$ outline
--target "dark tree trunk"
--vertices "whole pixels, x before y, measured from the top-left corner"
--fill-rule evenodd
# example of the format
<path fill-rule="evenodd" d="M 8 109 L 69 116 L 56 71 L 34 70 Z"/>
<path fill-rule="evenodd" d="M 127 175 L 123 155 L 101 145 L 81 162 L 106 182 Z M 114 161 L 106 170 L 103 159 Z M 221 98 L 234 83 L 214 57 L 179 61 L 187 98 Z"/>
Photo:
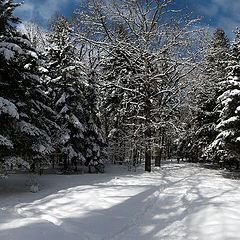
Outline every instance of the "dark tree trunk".
<path fill-rule="evenodd" d="M 68 168 L 67 158 L 68 157 L 64 156 L 64 170 L 67 170 Z"/>
<path fill-rule="evenodd" d="M 146 101 L 146 129 L 145 136 L 146 141 L 145 158 L 145 171 L 151 172 L 151 135 L 150 118 L 150 114 L 151 104 L 150 99 L 149 97 Z"/>
<path fill-rule="evenodd" d="M 163 150 L 161 146 L 161 136 L 160 138 L 161 133 L 160 128 L 158 131 L 157 129 L 156 135 L 156 139 L 157 147 L 155 149 L 155 166 L 157 167 L 161 167 L 161 158 Z"/>
<path fill-rule="evenodd" d="M 240 162 L 238 161 L 236 161 L 236 170 L 239 170 L 240 166 Z"/>
<path fill-rule="evenodd" d="M 155 166 L 157 167 L 161 167 L 161 159 L 162 151 L 163 149 L 159 146 L 158 146 L 155 153 L 156 157 L 155 155 Z"/>
<path fill-rule="evenodd" d="M 151 150 L 150 149 L 146 149 L 145 154 L 145 171 L 151 172 Z"/>

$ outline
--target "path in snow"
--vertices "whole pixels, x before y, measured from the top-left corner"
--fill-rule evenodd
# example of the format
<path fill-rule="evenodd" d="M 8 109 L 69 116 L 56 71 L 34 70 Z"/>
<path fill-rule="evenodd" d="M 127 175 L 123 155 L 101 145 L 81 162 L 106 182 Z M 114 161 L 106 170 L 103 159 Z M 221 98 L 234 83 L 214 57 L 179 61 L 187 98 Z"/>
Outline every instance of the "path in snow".
<path fill-rule="evenodd" d="M 0 240 L 7 240 L 128 240 L 232 240 L 240 240 L 240 213 L 239 209 L 240 197 L 239 191 L 240 182 L 223 178 L 219 171 L 200 168 L 190 164 L 179 164 L 168 162 L 160 169 L 154 169 L 152 173 L 146 173 L 139 169 L 136 173 L 128 172 L 123 166 L 111 166 L 104 175 L 75 175 L 70 176 L 44 175 L 38 178 L 42 186 L 41 191 L 35 194 L 28 192 L 25 185 L 26 176 L 21 175 L 11 176 L 8 180 L 0 181 Z"/>

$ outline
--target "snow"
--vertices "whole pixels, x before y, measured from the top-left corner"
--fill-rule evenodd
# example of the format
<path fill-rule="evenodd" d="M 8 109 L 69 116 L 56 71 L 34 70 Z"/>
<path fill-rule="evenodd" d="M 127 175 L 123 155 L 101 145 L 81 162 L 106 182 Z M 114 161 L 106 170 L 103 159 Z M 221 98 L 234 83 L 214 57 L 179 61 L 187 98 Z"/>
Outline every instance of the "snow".
<path fill-rule="evenodd" d="M 83 125 L 79 120 L 74 114 L 71 114 L 71 122 L 73 123 L 74 127 L 82 131 L 83 132 L 85 132 L 85 129 Z"/>
<path fill-rule="evenodd" d="M 24 43 L 26 46 L 31 47 L 32 47 L 32 44 L 29 40 L 22 37 L 14 37 L 14 40 L 18 42 Z"/>
<path fill-rule="evenodd" d="M 18 54 L 22 54 L 23 52 L 22 50 L 17 44 L 5 42 L 0 42 L 0 53 L 3 53 L 5 57 L 6 60 L 11 60 L 9 59 L 14 58 L 16 51 Z"/>
<path fill-rule="evenodd" d="M 236 96 L 240 96 L 240 90 L 236 89 L 231 89 L 233 90 L 228 90 L 223 93 L 223 94 L 218 97 L 219 102 L 220 101 L 227 102 L 225 103 L 223 104 L 228 104 L 229 100 L 230 102 L 232 98 Z"/>
<path fill-rule="evenodd" d="M 60 115 L 65 114 L 69 109 L 67 105 L 65 105 L 61 110 L 59 114 Z"/>
<path fill-rule="evenodd" d="M 62 138 L 62 143 L 65 143 L 72 137 L 69 135 L 69 131 L 68 133 L 66 129 L 66 132 L 63 134 L 61 140 Z"/>
<path fill-rule="evenodd" d="M 27 54 L 36 59 L 38 59 L 37 53 L 29 50 L 28 49 Z"/>
<path fill-rule="evenodd" d="M 40 73 L 48 73 L 49 71 L 45 68 L 41 66 L 38 68 L 38 69 Z"/>
<path fill-rule="evenodd" d="M 47 151 L 46 147 L 41 144 L 36 144 L 38 145 L 33 145 L 32 148 L 32 150 L 40 153 L 44 153 L 47 152 Z"/>
<path fill-rule="evenodd" d="M 62 103 L 65 103 L 66 102 L 66 98 L 69 96 L 64 92 L 56 103 L 56 107 L 57 106 Z"/>
<path fill-rule="evenodd" d="M 225 139 L 229 137 L 231 137 L 235 135 L 236 131 L 235 129 L 227 129 L 222 131 L 217 135 L 216 139 Z"/>
<path fill-rule="evenodd" d="M 0 53 L 3 53 L 6 60 L 10 60 L 10 59 L 14 58 L 16 53 L 19 54 L 23 54 L 23 52 L 22 48 L 18 45 L 14 43 L 5 42 L 1 42 L 0 45 Z M 28 46 L 31 46 L 31 43 L 26 39 L 24 39 L 20 37 L 15 37 L 14 40 L 20 42 L 24 43 Z M 34 58 L 38 59 L 38 57 L 36 53 L 32 51 L 28 50 L 26 53 Z"/>
<path fill-rule="evenodd" d="M 42 134 L 42 132 L 36 127 L 30 123 L 23 121 L 22 120 L 19 124 L 21 131 L 22 132 L 26 133 L 31 136 L 38 136 Z"/>
<path fill-rule="evenodd" d="M 68 147 L 63 147 L 61 151 L 64 153 L 68 154 L 68 155 L 71 160 L 74 156 L 78 156 L 76 152 L 75 151 L 72 146 L 66 146 Z"/>
<path fill-rule="evenodd" d="M 236 109 L 235 113 L 237 114 L 240 113 L 240 107 L 239 105 Z"/>
<path fill-rule="evenodd" d="M 4 98 L 0 97 L 0 116 L 2 112 L 5 113 L 14 118 L 19 119 L 19 115 L 17 111 L 17 107 L 11 102 L 8 100 Z"/>
<path fill-rule="evenodd" d="M 5 166 L 10 167 L 8 168 L 14 167 L 18 167 L 16 166 L 20 165 L 28 169 L 30 169 L 30 166 L 28 162 L 23 159 L 19 157 L 14 157 L 15 156 L 11 157 L 8 157 L 4 158 L 4 162 Z"/>
<path fill-rule="evenodd" d="M 239 120 L 239 117 L 238 116 L 235 116 L 231 117 L 227 119 L 220 122 L 216 127 L 218 129 L 219 129 L 225 126 L 235 122 Z"/>
<path fill-rule="evenodd" d="M 32 70 L 31 69 L 32 64 L 28 63 L 30 64 L 26 64 L 24 67 L 24 69 L 28 70 Z"/>
<path fill-rule="evenodd" d="M 5 137 L 0 134 L 0 146 L 5 146 L 9 148 L 13 148 L 13 145 L 11 141 Z"/>
<path fill-rule="evenodd" d="M 14 58 L 15 54 L 14 52 L 6 48 L 2 47 L 0 49 L 0 53 L 3 53 L 4 56 L 7 61 L 13 58 Z"/>
<path fill-rule="evenodd" d="M 240 200 L 239 189 L 240 181 L 223 178 L 220 171 L 201 168 L 191 164 L 177 164 L 173 162 L 166 162 L 161 169 L 153 169 L 153 173 L 147 173 L 140 169 L 135 172 L 129 172 L 125 166 L 106 166 L 106 173 L 102 174 L 64 175 L 43 175 L 37 179 L 40 184 L 40 193 L 31 193 L 25 183 L 28 177 L 24 175 L 14 175 L 5 180 L 0 181 L 0 239 L 9 240 L 24 240 L 28 239 L 41 240 L 67 240 L 155 240 L 159 239 L 168 240 L 239 240 L 240 219 L 239 204 Z"/>

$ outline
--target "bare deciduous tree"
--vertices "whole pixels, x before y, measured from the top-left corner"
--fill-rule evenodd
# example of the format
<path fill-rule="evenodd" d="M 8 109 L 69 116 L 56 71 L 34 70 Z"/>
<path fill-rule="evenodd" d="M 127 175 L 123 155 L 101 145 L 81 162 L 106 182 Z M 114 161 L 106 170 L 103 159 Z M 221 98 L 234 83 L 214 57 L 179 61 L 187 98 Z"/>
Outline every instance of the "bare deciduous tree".
<path fill-rule="evenodd" d="M 152 151 L 154 146 L 158 160 L 161 153 L 162 144 L 159 140 L 164 130 L 162 129 L 177 128 L 176 121 L 175 112 L 182 103 L 183 98 L 181 97 L 184 90 L 182 82 L 195 67 L 195 63 L 199 57 L 201 46 L 201 41 L 204 37 L 204 31 L 196 27 L 195 24 L 200 19 L 194 19 L 188 14 L 182 10 L 178 10 L 174 9 L 174 0 L 119 0 L 100 1 L 92 0 L 88 2 L 88 7 L 78 11 L 80 21 L 89 26 L 93 34 L 89 35 L 85 40 L 97 47 L 101 53 L 100 65 L 101 81 L 105 93 L 114 95 L 118 102 L 115 106 L 115 112 L 118 113 L 115 117 L 120 116 L 122 127 L 125 126 L 127 130 L 127 135 L 131 137 L 131 141 L 137 131 L 138 137 L 133 141 L 138 142 L 145 143 L 145 170 L 151 172 L 151 167 Z M 160 165 L 159 160 L 156 165 Z M 137 138 L 141 138 L 140 142 Z"/>

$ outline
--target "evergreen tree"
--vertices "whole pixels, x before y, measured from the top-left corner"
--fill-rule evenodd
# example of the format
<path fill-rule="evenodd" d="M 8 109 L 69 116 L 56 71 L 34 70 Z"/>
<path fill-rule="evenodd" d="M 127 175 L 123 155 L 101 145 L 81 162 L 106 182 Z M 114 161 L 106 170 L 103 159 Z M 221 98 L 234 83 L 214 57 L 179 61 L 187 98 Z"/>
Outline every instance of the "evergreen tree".
<path fill-rule="evenodd" d="M 77 159 L 81 162 L 87 165 L 92 164 L 98 164 L 101 156 L 101 149 L 103 142 L 99 126 L 99 122 L 96 111 L 96 98 L 94 86 L 90 80 L 91 75 L 87 70 L 86 66 L 78 59 L 77 52 L 77 45 L 73 33 L 73 29 L 70 22 L 63 15 L 58 17 L 52 22 L 51 29 L 52 33 L 48 35 L 51 46 L 48 53 L 49 65 L 48 69 L 50 78 L 48 85 L 54 106 L 53 106 L 57 113 L 57 122 L 61 128 L 58 134 L 57 141 L 57 151 L 64 155 L 65 169 L 67 169 L 70 162 L 76 164 Z"/>
<path fill-rule="evenodd" d="M 6 33 L 10 34 L 13 29 L 11 23 L 17 23 L 20 21 L 19 18 L 13 16 L 13 13 L 16 7 L 23 5 L 20 3 L 13 3 L 13 0 L 0 0 L 0 33 L 2 34 L 6 34 Z"/>
<path fill-rule="evenodd" d="M 229 160 L 230 164 L 234 160 L 240 161 L 240 97 L 240 58 L 240 29 L 237 29 L 236 33 L 235 31 L 236 36 L 230 47 L 230 58 L 228 62 L 228 77 L 222 80 L 219 84 L 222 89 L 222 94 L 218 98 L 218 108 L 220 112 L 216 128 L 218 134 L 215 139 L 209 147 L 209 151 L 216 153 L 223 162 Z"/>
<path fill-rule="evenodd" d="M 214 155 L 208 156 L 206 150 L 207 146 L 214 140 L 217 134 L 216 129 L 215 129 L 219 115 L 219 110 L 217 106 L 217 99 L 221 94 L 222 90 L 219 83 L 225 79 L 227 75 L 227 69 L 226 71 L 228 56 L 229 42 L 223 30 L 221 29 L 217 29 L 214 33 L 211 41 L 210 46 L 206 51 L 206 55 L 203 60 L 202 72 L 201 77 L 202 87 L 199 93 L 198 98 L 199 111 L 196 120 L 196 128 L 195 130 L 196 134 L 194 144 L 193 143 L 196 154 L 196 157 L 202 157 L 209 160 L 215 157 Z"/>
<path fill-rule="evenodd" d="M 7 165 L 18 164 L 31 165 L 34 169 L 36 165 L 44 164 L 47 160 L 47 156 L 53 149 L 50 138 L 48 125 L 45 117 L 42 113 L 51 111 L 46 104 L 46 97 L 41 86 L 41 80 L 39 76 L 39 61 L 38 56 L 28 39 L 16 31 L 15 27 L 10 26 L 10 22 L 17 22 L 17 18 L 12 17 L 12 13 L 19 4 L 15 4 L 10 1 L 1 1 L 0 4 L 1 15 L 0 56 L 0 141 L 2 165 Z"/>

